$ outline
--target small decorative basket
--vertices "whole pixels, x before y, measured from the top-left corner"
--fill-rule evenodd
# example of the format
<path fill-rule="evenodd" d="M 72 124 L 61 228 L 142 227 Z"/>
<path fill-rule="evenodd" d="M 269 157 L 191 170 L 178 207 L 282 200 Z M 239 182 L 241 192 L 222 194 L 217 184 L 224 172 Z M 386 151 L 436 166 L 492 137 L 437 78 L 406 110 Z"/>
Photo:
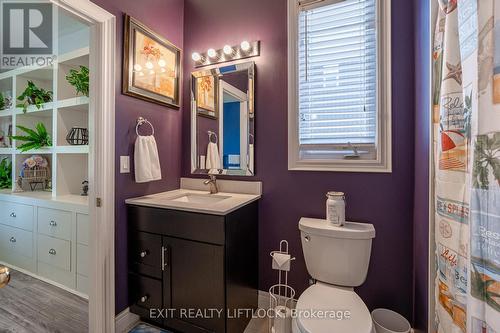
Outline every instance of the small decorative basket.
<path fill-rule="evenodd" d="M 50 178 L 51 174 L 48 165 L 48 161 L 43 157 L 35 155 L 23 161 L 23 167 L 21 173 L 22 181 L 28 183 L 32 192 L 33 192 L 40 183 L 43 191 Z"/>
<path fill-rule="evenodd" d="M 89 136 L 87 128 L 79 127 L 72 127 L 72 128 L 66 137 L 66 141 L 71 145 L 87 145 Z"/>

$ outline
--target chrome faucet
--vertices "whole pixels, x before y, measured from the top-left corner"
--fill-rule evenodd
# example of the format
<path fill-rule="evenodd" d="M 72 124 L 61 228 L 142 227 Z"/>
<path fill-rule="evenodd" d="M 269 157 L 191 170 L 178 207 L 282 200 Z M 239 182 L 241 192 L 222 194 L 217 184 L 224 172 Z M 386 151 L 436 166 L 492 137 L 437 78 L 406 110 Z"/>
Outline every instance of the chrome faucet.
<path fill-rule="evenodd" d="M 204 182 L 205 185 L 210 185 L 210 194 L 217 194 L 219 191 L 217 186 L 217 182 L 216 177 L 215 175 L 209 175 L 210 179 L 209 179 L 205 181 Z"/>

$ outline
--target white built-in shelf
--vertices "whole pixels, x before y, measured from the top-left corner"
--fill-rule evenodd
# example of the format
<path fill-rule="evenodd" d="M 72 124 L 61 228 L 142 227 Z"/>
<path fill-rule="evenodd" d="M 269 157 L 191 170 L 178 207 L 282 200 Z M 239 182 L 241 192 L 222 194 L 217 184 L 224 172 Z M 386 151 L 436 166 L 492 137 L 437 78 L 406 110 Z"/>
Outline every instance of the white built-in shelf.
<path fill-rule="evenodd" d="M 36 200 L 37 201 L 43 201 L 45 205 L 47 202 L 51 202 L 58 206 L 67 205 L 72 205 L 76 208 L 80 208 L 79 210 L 85 214 L 88 207 L 88 196 L 83 196 L 76 194 L 63 195 L 59 196 L 54 196 L 52 192 L 48 191 L 27 191 L 14 193 L 11 189 L 0 189 L 0 198 L 8 198 L 9 201 L 14 202 L 30 204 L 37 204 Z"/>
<path fill-rule="evenodd" d="M 79 96 L 77 97 L 69 98 L 62 100 L 58 101 L 56 107 L 59 108 L 75 108 L 82 109 L 82 107 L 87 107 L 89 103 L 89 98 L 85 96 Z"/>
<path fill-rule="evenodd" d="M 38 109 L 37 106 L 33 105 L 28 106 L 26 113 L 24 112 L 22 108 L 17 108 L 13 109 L 15 114 L 22 115 L 33 113 L 43 112 L 48 111 L 52 111 L 54 108 L 54 102 L 49 102 L 41 105 Z"/>
<path fill-rule="evenodd" d="M 16 150 L 10 147 L 3 147 L 1 148 L 0 149 L 0 155 L 2 155 L 13 154 L 15 151 Z"/>
<path fill-rule="evenodd" d="M 33 149 L 28 151 L 22 152 L 21 150 L 17 149 L 14 150 L 14 154 L 21 155 L 37 155 L 52 154 L 53 152 L 53 148 L 51 147 L 46 147 L 48 148 Z"/>
<path fill-rule="evenodd" d="M 0 111 L 0 128 L 6 136 L 6 124 L 12 124 L 13 135 L 23 134 L 15 126 L 20 125 L 33 129 L 37 123 L 42 122 L 51 136 L 53 146 L 39 149 L 22 152 L 17 148 L 22 143 L 13 141 L 13 147 L 0 148 L 0 158 L 8 157 L 12 160 L 13 170 L 12 178 L 14 183 L 20 173 L 23 160 L 32 155 L 41 155 L 48 160 L 52 175 L 52 191 L 27 191 L 20 194 L 14 194 L 22 197 L 43 198 L 79 205 L 88 205 L 88 198 L 80 196 L 82 180 L 88 180 L 88 160 L 89 146 L 70 146 L 66 141 L 66 136 L 73 126 L 89 128 L 89 98 L 77 95 L 75 88 L 70 85 L 65 78 L 71 69 L 78 69 L 81 65 L 89 67 L 89 47 L 82 47 L 58 56 L 54 65 L 47 67 L 23 67 L 0 73 L 0 93 L 11 96 L 13 106 L 9 109 Z M 15 98 L 25 89 L 28 80 L 33 81 L 37 86 L 53 92 L 53 102 L 44 103 L 39 109 L 33 105 L 28 106 L 26 114 L 22 109 L 15 106 L 20 102 Z M 6 194 L 6 190 L 1 190 L 0 194 Z"/>
<path fill-rule="evenodd" d="M 88 154 L 89 150 L 89 149 L 88 145 L 69 145 L 67 146 L 56 146 L 54 149 L 56 153 L 61 154 Z"/>

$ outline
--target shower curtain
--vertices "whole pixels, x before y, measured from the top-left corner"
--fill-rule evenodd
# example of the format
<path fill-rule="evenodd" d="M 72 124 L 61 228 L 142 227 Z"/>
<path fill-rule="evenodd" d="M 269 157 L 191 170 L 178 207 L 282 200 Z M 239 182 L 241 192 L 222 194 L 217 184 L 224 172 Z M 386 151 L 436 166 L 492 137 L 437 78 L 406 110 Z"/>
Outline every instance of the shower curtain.
<path fill-rule="evenodd" d="M 439 6 L 434 35 L 433 64 L 434 182 L 435 247 L 436 275 L 434 287 L 435 297 L 434 332 L 445 333 L 453 332 L 490 333 L 500 333 L 500 0 L 437 0 Z"/>

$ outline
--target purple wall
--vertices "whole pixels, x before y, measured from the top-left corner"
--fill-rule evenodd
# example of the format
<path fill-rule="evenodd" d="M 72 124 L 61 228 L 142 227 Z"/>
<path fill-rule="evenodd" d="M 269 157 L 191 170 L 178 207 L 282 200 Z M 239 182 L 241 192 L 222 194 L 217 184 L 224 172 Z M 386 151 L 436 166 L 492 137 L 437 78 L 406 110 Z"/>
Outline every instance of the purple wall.
<path fill-rule="evenodd" d="M 415 46 L 415 142 L 415 164 L 414 177 L 415 181 L 414 198 L 414 295 L 413 299 L 414 305 L 414 311 L 413 316 L 414 328 L 427 333 L 428 305 L 428 265 L 429 245 L 428 241 L 429 225 L 428 213 L 429 209 L 429 159 L 430 153 L 429 149 L 430 137 L 430 96 L 429 89 L 430 75 L 429 71 L 430 65 L 430 33 L 429 0 L 414 1 L 415 23 L 415 30 L 414 34 Z"/>
<path fill-rule="evenodd" d="M 116 114 L 115 127 L 116 131 L 115 156 L 116 165 L 115 186 L 116 261 L 115 270 L 116 282 L 116 314 L 128 307 L 127 284 L 127 224 L 124 200 L 128 198 L 178 188 L 181 169 L 181 111 L 172 109 L 121 94 L 123 23 L 123 14 L 126 13 L 136 18 L 166 38 L 178 47 L 183 49 L 183 14 L 184 4 L 183 0 L 150 0 L 146 2 L 134 0 L 91 0 L 117 17 L 116 52 Z M 135 121 L 140 115 L 148 119 L 155 125 L 155 135 L 158 145 L 163 180 L 149 183 L 141 184 L 135 183 L 133 174 L 119 174 L 119 155 L 130 155 L 133 166 L 133 144 L 136 136 L 135 131 Z"/>
<path fill-rule="evenodd" d="M 281 239 L 289 240 L 292 254 L 298 258 L 293 264 L 289 281 L 300 293 L 308 285 L 308 276 L 303 257 L 297 224 L 301 216 L 325 217 L 325 193 L 330 190 L 344 191 L 347 195 L 347 216 L 350 220 L 374 223 L 377 234 L 373 246 L 372 259 L 367 281 L 357 290 L 370 309 L 377 307 L 386 307 L 396 310 L 408 318 L 412 318 L 413 276 L 413 222 L 414 116 L 414 81 L 413 10 L 405 1 L 392 1 L 392 52 L 393 172 L 389 174 L 315 172 L 289 172 L 287 168 L 287 0 L 185 0 L 184 78 L 188 78 L 194 67 L 189 55 L 195 51 L 203 52 L 211 47 L 219 48 L 226 44 L 234 45 L 244 40 L 261 40 L 261 56 L 253 59 L 256 63 L 256 177 L 237 179 L 263 181 L 263 197 L 260 203 L 259 237 L 260 241 L 260 289 L 264 290 L 277 281 L 276 272 L 271 270 L 269 252 L 277 248 Z M 190 121 L 189 112 L 183 112 L 183 176 L 190 176 Z M 184 105 L 189 105 L 189 83 L 186 79 L 184 83 Z"/>

